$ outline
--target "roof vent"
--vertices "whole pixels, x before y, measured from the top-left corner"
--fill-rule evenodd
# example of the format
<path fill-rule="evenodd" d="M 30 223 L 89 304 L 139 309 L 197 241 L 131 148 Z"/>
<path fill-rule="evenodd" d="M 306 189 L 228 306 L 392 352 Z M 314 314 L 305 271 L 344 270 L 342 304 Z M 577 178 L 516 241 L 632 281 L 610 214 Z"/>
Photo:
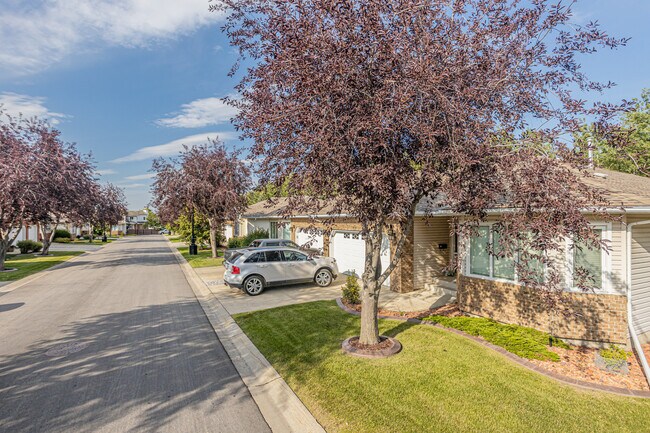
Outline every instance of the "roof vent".
<path fill-rule="evenodd" d="M 595 172 L 594 175 L 594 176 L 606 179 L 607 177 L 608 179 L 608 175 L 607 174 Z"/>

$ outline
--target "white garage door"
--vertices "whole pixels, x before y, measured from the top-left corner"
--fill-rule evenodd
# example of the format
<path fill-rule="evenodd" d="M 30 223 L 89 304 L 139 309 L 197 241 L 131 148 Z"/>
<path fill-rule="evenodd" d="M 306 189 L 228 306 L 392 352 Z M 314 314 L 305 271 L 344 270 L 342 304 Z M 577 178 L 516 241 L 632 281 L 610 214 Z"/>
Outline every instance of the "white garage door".
<path fill-rule="evenodd" d="M 359 232 L 335 232 L 331 238 L 330 251 L 330 256 L 335 258 L 340 272 L 348 274 L 354 274 L 360 277 L 364 271 L 365 265 L 365 242 Z M 386 269 L 390 260 L 390 251 L 388 238 L 384 237 L 382 244 L 382 254 L 381 259 L 382 265 L 382 269 Z M 384 285 L 389 285 L 390 277 L 384 283 Z"/>
<path fill-rule="evenodd" d="M 231 225 L 226 225 L 224 229 L 224 236 L 226 241 L 230 240 L 233 236 L 233 226 Z"/>
<path fill-rule="evenodd" d="M 300 229 L 296 234 L 296 243 L 301 246 L 305 245 L 309 243 L 309 248 L 319 249 L 322 252 L 324 245 L 322 232 L 320 230 L 312 229 Z"/>

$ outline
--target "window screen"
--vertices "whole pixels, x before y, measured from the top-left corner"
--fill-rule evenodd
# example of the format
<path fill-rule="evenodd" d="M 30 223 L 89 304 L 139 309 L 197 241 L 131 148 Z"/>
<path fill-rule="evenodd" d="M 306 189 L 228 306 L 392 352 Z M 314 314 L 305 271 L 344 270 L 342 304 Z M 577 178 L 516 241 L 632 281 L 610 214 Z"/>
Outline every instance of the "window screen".
<path fill-rule="evenodd" d="M 599 289 L 603 288 L 602 279 L 602 256 L 603 252 L 601 248 L 596 248 L 590 247 L 584 243 L 574 245 L 574 258 L 573 262 L 574 266 L 573 272 L 576 273 L 576 269 L 580 269 L 587 272 L 589 279 L 583 283 L 588 287 Z M 600 236 L 602 240 L 602 229 L 593 230 Z"/>
<path fill-rule="evenodd" d="M 477 230 L 477 234 L 470 239 L 470 273 L 475 275 L 490 276 L 490 258 L 488 253 L 489 233 L 489 227 L 479 227 Z"/>
<path fill-rule="evenodd" d="M 510 280 L 515 280 L 515 269 L 514 260 L 511 258 L 503 257 L 499 257 L 495 254 L 493 265 L 493 276 L 496 278 L 500 278 Z M 500 237 L 499 233 L 495 230 L 493 233 L 493 241 L 494 245 L 493 248 L 495 253 L 498 254 L 501 252 Z"/>

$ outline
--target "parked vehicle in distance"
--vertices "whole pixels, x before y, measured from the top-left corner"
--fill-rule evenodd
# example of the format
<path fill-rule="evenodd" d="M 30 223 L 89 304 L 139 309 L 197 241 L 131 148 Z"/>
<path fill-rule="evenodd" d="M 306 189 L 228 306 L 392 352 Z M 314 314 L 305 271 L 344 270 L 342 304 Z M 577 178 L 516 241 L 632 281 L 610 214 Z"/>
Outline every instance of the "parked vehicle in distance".
<path fill-rule="evenodd" d="M 165 228 L 166 229 L 161 229 L 158 233 L 162 235 L 169 235 L 170 233 L 170 231 L 169 230 Z"/>
<path fill-rule="evenodd" d="M 334 258 L 318 256 L 311 256 L 297 248 L 279 247 L 264 247 L 252 249 L 245 249 L 234 253 L 230 259 L 224 262 L 225 269 L 224 280 L 228 286 L 239 288 L 251 296 L 259 295 L 266 288 L 270 286 L 284 285 L 314 282 L 321 287 L 328 287 L 338 276 L 338 267 Z"/>
<path fill-rule="evenodd" d="M 289 247 L 299 249 L 303 251 L 308 254 L 320 254 L 320 251 L 317 249 L 301 248 L 298 244 L 290 240 L 284 239 L 256 239 L 251 242 L 247 247 L 240 248 L 236 248 L 228 249 L 224 251 L 224 260 L 228 261 L 231 256 L 236 252 L 239 252 L 253 248 L 274 247 Z"/>

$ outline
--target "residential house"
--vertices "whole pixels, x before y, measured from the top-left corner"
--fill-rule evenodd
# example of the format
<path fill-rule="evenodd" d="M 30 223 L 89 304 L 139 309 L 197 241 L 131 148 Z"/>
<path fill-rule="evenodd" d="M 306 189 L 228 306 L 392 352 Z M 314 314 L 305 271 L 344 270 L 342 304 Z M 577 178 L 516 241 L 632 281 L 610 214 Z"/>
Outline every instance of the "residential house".
<path fill-rule="evenodd" d="M 454 219 L 463 217 L 442 206 L 423 202 L 417 206 L 415 220 L 404 247 L 401 261 L 386 283 L 394 292 L 429 290 L 454 294 L 462 311 L 477 316 L 489 317 L 502 322 L 528 326 L 550 332 L 559 337 L 583 344 L 615 343 L 630 345 L 630 327 L 641 342 L 650 342 L 650 179 L 622 173 L 599 169 L 587 182 L 603 190 L 618 207 L 610 210 L 621 217 L 621 222 L 591 220 L 604 240 L 609 241 L 611 251 L 591 250 L 576 258 L 567 239 L 565 249 L 557 253 L 562 255 L 568 301 L 562 304 L 563 311 L 551 311 L 530 288 L 518 282 L 514 269 L 495 265 L 495 259 L 486 254 L 486 245 L 493 240 L 492 226 L 499 218 L 500 210 L 494 210 L 488 220 L 482 224 L 475 238 L 464 239 L 454 235 L 452 224 Z M 335 221 L 329 234 L 314 222 L 314 215 L 295 216 L 287 220 L 282 217 L 285 200 L 281 199 L 274 204 L 264 202 L 251 206 L 240 221 L 240 232 L 256 228 L 268 229 L 274 237 L 287 236 L 296 242 L 321 248 L 324 254 L 336 258 L 340 271 L 360 275 L 364 268 L 365 246 L 359 222 L 342 214 Z M 594 291 L 586 293 L 572 286 L 573 267 L 576 261 L 599 275 Z M 463 263 L 455 275 L 449 275 L 450 262 L 459 253 Z M 381 261 L 385 268 L 389 261 L 391 246 L 386 237 Z"/>
<path fill-rule="evenodd" d="M 111 228 L 111 233 L 119 235 L 127 234 L 130 231 L 137 232 L 149 229 L 148 228 L 147 221 L 149 210 L 147 208 L 140 210 L 129 210 L 120 222 Z"/>

